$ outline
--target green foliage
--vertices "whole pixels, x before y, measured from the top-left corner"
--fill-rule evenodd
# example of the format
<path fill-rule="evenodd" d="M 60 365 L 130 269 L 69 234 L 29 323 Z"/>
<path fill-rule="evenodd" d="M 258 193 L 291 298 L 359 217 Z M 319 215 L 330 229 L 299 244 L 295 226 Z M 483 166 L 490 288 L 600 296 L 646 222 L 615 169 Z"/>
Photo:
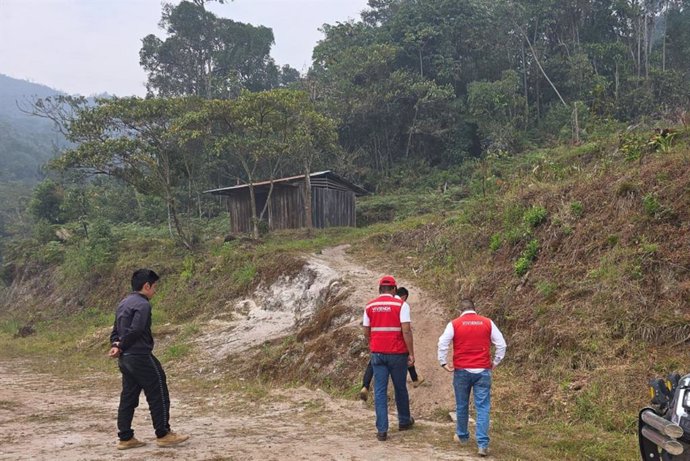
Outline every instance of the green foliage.
<path fill-rule="evenodd" d="M 378 222 L 400 221 L 412 217 L 451 210 L 456 207 L 459 201 L 452 192 L 446 193 L 433 191 L 401 192 L 393 200 L 389 195 L 381 196 L 374 195 L 357 199 L 356 220 L 359 227 L 371 225 Z"/>
<path fill-rule="evenodd" d="M 499 233 L 495 234 L 494 234 L 490 237 L 489 244 L 489 248 L 492 252 L 496 252 L 500 247 L 502 244 L 503 240 L 503 236 Z"/>
<path fill-rule="evenodd" d="M 189 281 L 193 276 L 195 272 L 195 260 L 193 256 L 189 255 L 184 257 L 183 264 L 183 268 L 180 274 L 180 278 L 184 281 Z"/>
<path fill-rule="evenodd" d="M 173 361 L 184 357 L 190 353 L 191 347 L 187 344 L 173 344 L 166 348 L 163 352 L 162 357 L 163 361 Z"/>
<path fill-rule="evenodd" d="M 143 46 L 140 52 L 140 63 L 148 74 L 148 91 L 166 97 L 191 95 L 207 98 L 228 98 L 237 97 L 241 90 L 261 91 L 290 83 L 296 79 L 295 70 L 288 66 L 278 67 L 269 55 L 274 39 L 272 30 L 264 26 L 257 26 L 219 17 L 205 9 L 204 1 L 189 1 L 185 0 L 176 5 L 165 3 L 160 24 L 168 35 L 163 41 L 152 33 L 142 39 Z"/>
<path fill-rule="evenodd" d="M 62 263 L 64 259 L 64 245 L 57 241 L 49 241 L 43 245 L 39 252 L 38 259 L 42 262 L 49 265 L 54 265 Z"/>
<path fill-rule="evenodd" d="M 545 222 L 548 214 L 547 210 L 541 206 L 532 206 L 530 209 L 526 210 L 524 215 L 523 220 L 528 227 L 532 229 L 537 227 L 541 224 Z"/>
<path fill-rule="evenodd" d="M 257 269 L 256 265 L 252 262 L 248 262 L 244 265 L 234 270 L 231 275 L 231 278 L 234 284 L 241 290 L 247 289 L 251 285 L 255 278 L 257 274 Z"/>
<path fill-rule="evenodd" d="M 643 208 L 645 213 L 649 216 L 654 217 L 662 210 L 662 206 L 659 202 L 655 195 L 651 193 L 644 195 L 642 200 Z"/>
<path fill-rule="evenodd" d="M 471 82 L 468 87 L 468 109 L 478 122 L 479 129 L 483 137 L 490 140 L 489 148 L 496 148 L 514 152 L 519 146 L 518 129 L 521 123 L 522 109 L 525 103 L 524 98 L 521 93 L 518 73 L 511 69 L 503 72 L 502 79 L 494 82 Z"/>
<path fill-rule="evenodd" d="M 635 161 L 640 159 L 649 150 L 649 139 L 642 133 L 637 131 L 633 131 L 621 136 L 619 147 L 619 149 L 625 156 L 628 161 Z"/>
<path fill-rule="evenodd" d="M 550 297 L 555 293 L 558 288 L 558 286 L 556 283 L 545 280 L 541 280 L 536 283 L 535 286 L 540 295 L 546 298 Z"/>
<path fill-rule="evenodd" d="M 63 217 L 61 211 L 61 207 L 63 199 L 63 191 L 60 186 L 50 179 L 46 179 L 37 185 L 33 193 L 29 206 L 30 213 L 38 220 L 44 220 L 52 224 L 63 222 Z"/>
<path fill-rule="evenodd" d="M 581 217 L 584 211 L 584 207 L 581 201 L 575 201 L 570 203 L 570 212 L 574 217 L 579 218 Z"/>
<path fill-rule="evenodd" d="M 112 319 L 113 317 L 112 312 L 107 311 L 94 307 L 87 307 L 76 315 L 75 318 L 79 323 L 94 327 L 104 327 L 112 324 Z"/>
<path fill-rule="evenodd" d="M 115 251 L 117 243 L 110 226 L 107 222 L 101 220 L 94 223 L 91 228 L 88 238 L 80 240 L 66 249 L 62 269 L 64 275 L 69 279 L 76 280 L 92 278 L 95 276 L 107 274 L 111 269 L 116 256 Z"/>
<path fill-rule="evenodd" d="M 32 236 L 40 243 L 45 243 L 57 240 L 57 236 L 55 232 L 54 226 L 45 219 L 39 219 L 34 225 L 32 229 Z"/>
<path fill-rule="evenodd" d="M 533 262 L 537 255 L 539 248 L 539 243 L 537 239 L 532 239 L 528 244 L 521 254 L 521 255 L 515 263 L 514 268 L 516 275 L 521 276 L 525 274 L 530 268 Z"/>
<path fill-rule="evenodd" d="M 654 151 L 658 151 L 665 154 L 670 152 L 673 143 L 673 139 L 676 137 L 677 133 L 672 131 L 664 130 L 657 130 L 649 142 L 650 147 Z"/>

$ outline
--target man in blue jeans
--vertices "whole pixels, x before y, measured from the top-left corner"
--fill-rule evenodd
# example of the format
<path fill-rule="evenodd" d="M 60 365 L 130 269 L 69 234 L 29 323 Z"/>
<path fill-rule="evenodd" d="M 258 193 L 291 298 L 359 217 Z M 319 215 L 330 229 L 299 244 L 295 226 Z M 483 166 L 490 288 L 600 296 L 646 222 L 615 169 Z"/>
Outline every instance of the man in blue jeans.
<path fill-rule="evenodd" d="M 379 282 L 379 296 L 368 303 L 363 316 L 363 326 L 365 335 L 368 340 L 371 354 L 371 363 L 373 368 L 375 392 L 374 392 L 376 419 L 377 439 L 384 442 L 387 438 L 388 426 L 388 404 L 387 391 L 389 375 L 393 383 L 398 417 L 398 427 L 400 431 L 411 429 L 415 421 L 410 415 L 408 390 L 406 384 L 407 367 L 414 365 L 414 354 L 409 305 L 399 298 L 394 297 L 396 290 L 396 280 L 391 276 L 383 276 Z"/>
<path fill-rule="evenodd" d="M 487 456 L 489 442 L 490 406 L 490 394 L 492 378 L 491 370 L 502 361 L 507 346 L 502 334 L 491 319 L 476 314 L 473 301 L 465 299 L 460 302 L 461 315 L 449 323 L 438 341 L 438 360 L 445 370 L 454 373 L 453 383 L 456 402 L 456 431 L 453 439 L 461 444 L 468 442 L 469 437 L 468 424 L 468 412 L 470 392 L 474 393 L 474 402 L 477 414 L 476 423 L 476 437 L 479 456 Z M 447 365 L 447 357 L 451 341 L 453 345 L 453 367 Z M 492 362 L 490 351 L 491 344 L 495 345 L 495 354 Z"/>

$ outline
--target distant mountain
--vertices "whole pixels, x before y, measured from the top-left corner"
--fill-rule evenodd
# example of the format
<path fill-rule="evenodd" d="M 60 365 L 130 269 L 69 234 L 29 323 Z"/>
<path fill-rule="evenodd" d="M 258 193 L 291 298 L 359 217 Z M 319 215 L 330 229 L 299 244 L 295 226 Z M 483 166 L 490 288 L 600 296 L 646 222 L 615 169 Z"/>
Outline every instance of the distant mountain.
<path fill-rule="evenodd" d="M 47 86 L 9 77 L 0 73 L 0 166 L 0 181 L 7 181 L 11 180 L 29 183 L 34 183 L 41 178 L 40 167 L 48 160 L 54 156 L 58 146 L 64 145 L 64 138 L 56 132 L 51 122 L 22 112 L 19 107 L 26 107 L 35 99 L 62 94 L 58 91 Z"/>

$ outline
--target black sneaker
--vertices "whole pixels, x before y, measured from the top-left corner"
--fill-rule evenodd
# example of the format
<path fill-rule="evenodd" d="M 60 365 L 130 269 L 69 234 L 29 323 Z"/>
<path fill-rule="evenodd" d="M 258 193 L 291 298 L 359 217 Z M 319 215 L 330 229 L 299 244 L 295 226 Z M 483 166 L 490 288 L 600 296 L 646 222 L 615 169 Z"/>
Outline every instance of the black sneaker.
<path fill-rule="evenodd" d="M 377 440 L 380 441 L 386 441 L 387 439 L 387 432 L 378 432 L 377 435 Z"/>
<path fill-rule="evenodd" d="M 399 430 L 401 431 L 408 430 L 412 428 L 415 422 L 414 418 L 412 416 L 409 423 L 402 425 L 404 424 L 399 425 Z"/>

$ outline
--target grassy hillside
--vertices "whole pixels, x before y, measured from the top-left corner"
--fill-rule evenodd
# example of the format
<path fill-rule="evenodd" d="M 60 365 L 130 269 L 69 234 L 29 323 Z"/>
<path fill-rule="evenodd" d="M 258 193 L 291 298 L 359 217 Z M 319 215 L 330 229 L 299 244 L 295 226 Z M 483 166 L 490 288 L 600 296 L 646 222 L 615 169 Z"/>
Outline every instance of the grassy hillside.
<path fill-rule="evenodd" d="M 13 355 L 63 352 L 82 361 L 102 354 L 102 336 L 111 322 L 112 303 L 127 290 L 126 279 L 134 266 L 153 266 L 164 276 L 155 324 L 177 336 L 169 342 L 164 356 L 170 361 L 181 355 L 196 318 L 226 309 L 227 302 L 280 275 L 300 270 L 304 254 L 347 241 L 358 254 L 438 295 L 447 304 L 449 319 L 460 296 L 473 296 L 481 313 L 493 318 L 505 334 L 509 347 L 503 378 L 495 386 L 496 427 L 509 452 L 549 459 L 635 459 L 636 412 L 647 401 L 646 380 L 673 371 L 688 372 L 686 342 L 690 339 L 688 211 L 690 207 L 690 133 L 681 127 L 670 136 L 662 136 L 651 129 L 636 129 L 594 139 L 584 145 L 535 150 L 517 158 L 496 156 L 465 170 L 459 179 L 439 173 L 440 181 L 425 190 L 365 199 L 360 205 L 360 216 L 388 221 L 357 229 L 332 229 L 309 235 L 302 231 L 276 233 L 259 242 L 240 240 L 225 243 L 220 238 L 227 224 L 221 220 L 207 223 L 208 237 L 193 254 L 174 246 L 161 231 L 130 226 L 114 228 L 100 245 L 77 236 L 42 246 L 28 242 L 14 244 L 3 272 L 7 286 L 0 299 L 0 347 Z M 312 337 L 313 332 L 265 347 L 260 368 L 265 375 L 280 380 L 276 367 L 297 363 L 306 350 L 293 344 Z M 357 363 L 340 369 L 338 381 L 317 374 L 306 377 L 315 385 L 329 384 L 331 392 L 348 394 L 360 371 Z M 324 354 L 337 360 L 351 343 L 351 338 L 342 338 Z M 26 339 L 12 338 L 20 326 L 31 324 L 38 332 Z"/>

